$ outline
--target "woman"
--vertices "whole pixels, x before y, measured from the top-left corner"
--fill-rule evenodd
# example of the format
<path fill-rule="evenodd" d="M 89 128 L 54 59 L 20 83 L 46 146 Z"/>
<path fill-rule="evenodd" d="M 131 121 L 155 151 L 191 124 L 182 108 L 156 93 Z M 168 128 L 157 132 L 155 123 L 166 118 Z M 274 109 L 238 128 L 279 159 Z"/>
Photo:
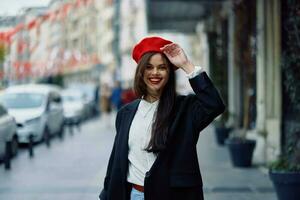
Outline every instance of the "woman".
<path fill-rule="evenodd" d="M 111 155 L 109 160 L 107 172 L 104 182 L 104 188 L 100 195 L 100 200 L 156 200 L 181 199 L 203 200 L 202 181 L 197 157 L 196 146 L 200 131 L 204 129 L 212 120 L 224 111 L 225 107 L 217 91 L 206 74 L 200 67 L 196 67 L 190 62 L 182 49 L 179 45 L 159 37 L 149 37 L 144 39 L 134 47 L 132 54 L 133 58 L 137 63 L 134 86 L 138 99 L 120 109 L 116 118 L 116 135 Z M 184 70 L 195 93 L 187 96 L 177 96 L 175 90 L 175 71 L 179 68 Z"/>

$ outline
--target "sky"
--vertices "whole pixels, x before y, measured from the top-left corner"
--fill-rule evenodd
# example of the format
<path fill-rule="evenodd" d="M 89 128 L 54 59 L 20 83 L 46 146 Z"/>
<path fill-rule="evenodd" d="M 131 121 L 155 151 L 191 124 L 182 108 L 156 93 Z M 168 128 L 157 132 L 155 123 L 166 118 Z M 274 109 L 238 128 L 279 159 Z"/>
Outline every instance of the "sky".
<path fill-rule="evenodd" d="M 19 12 L 21 8 L 26 7 L 46 6 L 49 4 L 50 0 L 0 0 L 0 16 L 5 15 L 15 15 Z"/>

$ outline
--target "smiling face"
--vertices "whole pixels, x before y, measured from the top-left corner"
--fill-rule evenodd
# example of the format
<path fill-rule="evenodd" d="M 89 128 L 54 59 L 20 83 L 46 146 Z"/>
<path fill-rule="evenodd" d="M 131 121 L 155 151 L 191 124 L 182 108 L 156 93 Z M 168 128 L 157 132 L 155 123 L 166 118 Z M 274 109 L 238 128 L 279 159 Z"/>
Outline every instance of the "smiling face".
<path fill-rule="evenodd" d="M 159 53 L 157 53 L 152 56 L 147 64 L 146 63 L 145 70 L 143 76 L 144 83 L 146 84 L 147 88 L 147 94 L 153 97 L 158 98 L 159 98 L 164 87 L 168 81 L 169 77 L 169 70 L 170 70 L 165 58 Z"/>

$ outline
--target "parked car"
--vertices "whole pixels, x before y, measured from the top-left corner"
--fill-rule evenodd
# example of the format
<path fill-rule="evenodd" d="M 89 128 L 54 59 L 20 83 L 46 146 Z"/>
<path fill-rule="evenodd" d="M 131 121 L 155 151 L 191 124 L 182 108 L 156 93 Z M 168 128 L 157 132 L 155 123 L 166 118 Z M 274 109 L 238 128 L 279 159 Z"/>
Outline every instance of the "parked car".
<path fill-rule="evenodd" d="M 64 114 L 65 124 L 70 125 L 79 125 L 83 119 L 87 116 L 87 108 L 85 104 L 84 94 L 82 92 L 74 90 L 69 90 L 63 90 L 62 93 L 63 106 Z"/>
<path fill-rule="evenodd" d="M 99 107 L 98 103 L 99 99 L 99 89 L 96 85 L 89 83 L 81 84 L 77 83 L 73 83 L 68 86 L 69 89 L 74 89 L 78 91 L 81 91 L 84 95 L 85 103 L 87 107 L 88 118 L 96 116 L 99 112 Z"/>
<path fill-rule="evenodd" d="M 18 138 L 20 143 L 29 143 L 29 136 L 32 135 L 34 142 L 43 141 L 43 140 L 52 136 L 57 133 L 62 133 L 64 126 L 64 120 L 62 103 L 61 101 L 60 88 L 51 85 L 41 84 L 28 84 L 22 85 L 12 86 L 3 91 L 5 92 L 1 95 L 0 100 L 8 110 L 8 113 L 14 117 L 17 123 L 17 132 Z"/>
<path fill-rule="evenodd" d="M 17 129 L 16 123 L 13 117 L 9 115 L 6 109 L 0 104 L 0 160 L 3 160 L 7 152 L 6 146 L 7 142 L 10 142 L 10 147 L 9 147 L 12 154 L 12 156 L 15 156 L 17 154 L 18 150 L 18 137 L 16 133 Z"/>

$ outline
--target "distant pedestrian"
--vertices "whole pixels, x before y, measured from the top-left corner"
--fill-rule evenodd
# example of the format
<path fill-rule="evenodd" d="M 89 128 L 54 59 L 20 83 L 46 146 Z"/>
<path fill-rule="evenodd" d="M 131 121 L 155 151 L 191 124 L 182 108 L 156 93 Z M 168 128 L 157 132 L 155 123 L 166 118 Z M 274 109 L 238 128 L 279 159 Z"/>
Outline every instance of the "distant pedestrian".
<path fill-rule="evenodd" d="M 107 86 L 109 85 L 105 83 L 103 84 L 102 85 L 101 90 L 100 103 L 101 111 L 105 113 L 109 113 L 111 110 L 111 104 L 110 99 L 111 91 L 109 86 Z"/>
<path fill-rule="evenodd" d="M 99 92 L 100 88 L 98 82 L 96 82 L 94 92 L 94 101 L 93 105 L 94 115 L 97 116 L 99 115 L 99 100 L 100 90 Z"/>
<path fill-rule="evenodd" d="M 113 109 L 114 110 L 119 110 L 121 108 L 122 104 L 122 98 L 121 100 L 122 90 L 121 85 L 119 81 L 118 80 L 115 84 L 114 88 L 112 89 L 112 93 L 110 99 Z"/>
<path fill-rule="evenodd" d="M 122 102 L 122 104 L 125 105 L 132 102 L 133 101 L 137 99 L 137 97 L 133 89 L 134 88 L 128 88 L 124 90 L 123 91 L 121 96 Z"/>
<path fill-rule="evenodd" d="M 199 134 L 212 120 L 223 112 L 225 107 L 215 87 L 205 72 L 199 67 L 193 65 L 179 45 L 159 37 L 149 37 L 144 39 L 135 46 L 132 53 L 133 59 L 138 63 L 135 75 L 134 88 L 139 98 L 123 107 L 118 113 L 116 119 L 116 135 L 109 161 L 103 189 L 99 197 L 103 200 L 197 200 L 203 200 L 202 180 L 197 157 L 196 146 Z M 175 71 L 179 68 L 185 71 L 195 94 L 184 96 L 176 95 L 175 86 Z"/>
<path fill-rule="evenodd" d="M 111 115 L 110 117 L 111 109 L 111 103 L 110 98 L 111 94 L 111 90 L 108 84 L 106 83 L 105 83 L 101 85 L 100 103 L 101 111 L 101 117 L 104 122 L 105 120 L 105 124 L 109 127 L 111 123 Z"/>

